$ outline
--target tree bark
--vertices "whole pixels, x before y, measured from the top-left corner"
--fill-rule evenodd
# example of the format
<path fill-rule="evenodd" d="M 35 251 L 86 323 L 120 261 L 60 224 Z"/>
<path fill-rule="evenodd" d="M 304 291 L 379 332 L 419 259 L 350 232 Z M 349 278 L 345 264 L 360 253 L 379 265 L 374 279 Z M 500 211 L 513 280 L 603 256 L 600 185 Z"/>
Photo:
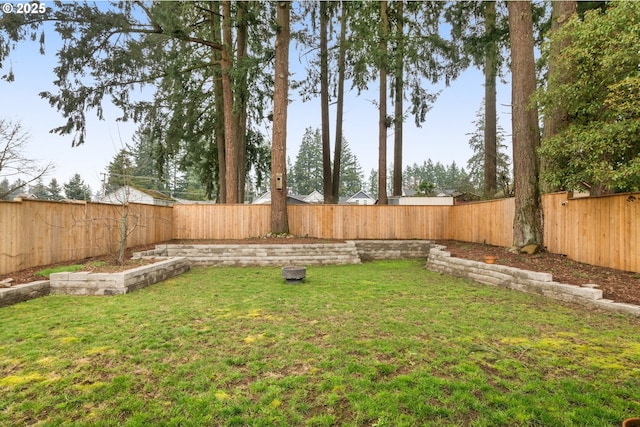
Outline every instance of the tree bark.
<path fill-rule="evenodd" d="M 221 57 L 222 75 L 222 87 L 224 103 L 225 150 L 226 170 L 225 184 L 226 190 L 226 202 L 230 204 L 238 203 L 238 155 L 236 123 L 233 111 L 234 109 L 234 102 L 233 89 L 231 77 L 233 40 L 232 39 L 231 6 L 231 1 L 223 1 L 222 6 L 223 14 L 222 18 L 223 36 L 223 48 Z"/>
<path fill-rule="evenodd" d="M 404 32 L 403 9 L 403 0 L 399 0 L 397 3 L 396 41 L 395 64 L 395 89 L 394 136 L 394 154 L 393 177 L 393 196 L 402 196 L 403 188 L 402 170 L 403 162 L 403 106 L 404 84 Z"/>
<path fill-rule="evenodd" d="M 576 0 L 568 1 L 552 1 L 551 24 L 551 34 L 555 33 L 577 11 L 577 4 Z M 543 140 L 550 138 L 557 134 L 567 122 L 566 112 L 557 110 L 551 111 L 546 111 L 543 119 L 544 123 L 543 132 Z M 556 72 L 556 65 L 557 57 L 562 49 L 568 46 L 568 41 L 561 41 L 553 40 L 551 43 L 548 64 L 548 75 L 551 76 L 567 78 L 571 76 L 555 76 Z M 550 192 L 558 190 L 542 179 L 541 184 L 542 192 Z M 546 165 L 543 157 L 541 160 L 541 171 L 545 171 Z"/>
<path fill-rule="evenodd" d="M 332 186 L 332 198 L 331 203 L 338 203 L 340 195 L 340 182 L 342 153 L 343 127 L 344 85 L 345 78 L 346 58 L 346 20 L 347 14 L 344 9 L 346 5 L 342 4 L 342 10 L 338 59 L 338 84 L 336 104 L 336 122 L 335 135 L 334 156 Z"/>
<path fill-rule="evenodd" d="M 381 0 L 381 7 L 380 57 L 379 76 L 380 74 L 379 101 L 379 154 L 378 177 L 378 204 L 387 205 L 388 201 L 386 185 L 387 177 L 386 166 L 387 158 L 387 73 L 386 69 L 387 63 L 386 59 L 387 49 L 388 20 L 387 9 L 387 0 Z"/>
<path fill-rule="evenodd" d="M 321 127 L 323 178 L 323 194 L 325 203 L 331 203 L 332 195 L 331 151 L 329 111 L 329 78 L 328 55 L 328 3 L 325 1 L 320 1 L 320 70 L 321 102 Z"/>
<path fill-rule="evenodd" d="M 222 87 L 221 56 L 221 51 L 211 47 L 213 60 L 213 85 L 215 109 L 215 115 L 214 132 L 217 149 L 218 163 L 218 192 L 217 203 L 226 203 L 226 167 L 224 121 L 224 103 Z M 214 2 L 211 14 L 213 35 L 212 40 L 219 43 L 221 39 L 221 26 L 219 10 L 220 10 L 219 2 Z"/>
<path fill-rule="evenodd" d="M 515 187 L 514 246 L 519 247 L 534 244 L 541 248 L 543 243 L 542 212 L 538 178 L 539 166 L 537 151 L 539 143 L 538 111 L 530 106 L 531 96 L 536 89 L 532 12 L 531 1 L 508 1 L 508 14 L 511 50 L 512 94 L 512 118 L 513 154 Z"/>
<path fill-rule="evenodd" d="M 289 231 L 286 196 L 287 198 L 286 173 L 286 153 L 288 90 L 290 27 L 290 2 L 280 1 L 277 7 L 277 27 L 275 46 L 274 108 L 273 121 L 272 146 L 271 179 L 271 232 L 276 233 L 288 233 Z"/>
<path fill-rule="evenodd" d="M 236 134 L 238 151 L 238 186 L 237 190 L 239 203 L 244 203 L 246 176 L 246 155 L 247 145 L 246 141 L 247 115 L 247 101 L 248 95 L 246 92 L 247 82 L 246 84 L 247 76 L 246 72 L 243 68 L 238 87 L 240 87 L 236 94 L 236 105 L 235 120 L 237 128 Z M 245 59 L 247 50 L 247 29 L 246 14 L 247 2 L 241 1 L 237 3 L 238 10 L 237 15 L 237 33 L 236 64 L 241 65 Z"/>
<path fill-rule="evenodd" d="M 485 80 L 485 101 L 484 154 L 484 190 L 485 196 L 489 197 L 494 196 L 497 190 L 497 122 L 496 99 L 497 49 L 497 42 L 495 41 L 496 7 L 495 2 L 488 0 L 485 4 L 485 33 L 488 37 L 489 41 L 485 53 L 484 74 Z"/>

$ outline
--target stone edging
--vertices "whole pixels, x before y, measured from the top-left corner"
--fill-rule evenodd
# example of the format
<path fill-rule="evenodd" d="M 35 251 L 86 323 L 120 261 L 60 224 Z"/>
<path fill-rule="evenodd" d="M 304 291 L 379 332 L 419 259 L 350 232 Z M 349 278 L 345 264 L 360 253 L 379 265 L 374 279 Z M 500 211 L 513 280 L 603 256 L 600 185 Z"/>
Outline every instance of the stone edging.
<path fill-rule="evenodd" d="M 110 273 L 68 272 L 54 273 L 50 275 L 50 294 L 79 295 L 116 295 L 125 294 L 165 280 L 190 270 L 188 259 L 177 257 L 167 259 L 120 272 Z"/>
<path fill-rule="evenodd" d="M 446 247 L 441 245 L 433 245 L 429 253 L 426 266 L 430 270 L 459 277 L 467 278 L 480 283 L 503 287 L 529 293 L 538 294 L 562 301 L 567 301 L 595 307 L 614 312 L 628 314 L 640 317 L 640 306 L 603 299 L 602 291 L 595 285 L 581 286 L 558 283 L 553 281 L 551 274 L 535 272 L 496 264 L 487 264 L 483 262 L 451 257 L 450 252 L 445 252 Z"/>
<path fill-rule="evenodd" d="M 17 285 L 7 288 L 0 288 L 0 307 L 7 306 L 32 299 L 53 294 L 86 295 L 111 295 L 124 294 L 156 283 L 190 270 L 190 266 L 186 258 L 166 258 L 161 261 L 127 270 L 113 273 L 67 272 L 50 274 L 50 279 Z"/>

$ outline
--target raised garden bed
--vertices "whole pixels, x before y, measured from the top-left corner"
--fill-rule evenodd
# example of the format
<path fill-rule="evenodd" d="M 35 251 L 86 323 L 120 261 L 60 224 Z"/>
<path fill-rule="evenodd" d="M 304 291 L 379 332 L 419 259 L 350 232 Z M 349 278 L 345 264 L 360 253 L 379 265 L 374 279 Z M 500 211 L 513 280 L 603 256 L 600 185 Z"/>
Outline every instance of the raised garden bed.
<path fill-rule="evenodd" d="M 154 263 L 115 273 L 68 272 L 54 273 L 50 275 L 50 294 L 91 295 L 115 295 L 128 293 L 162 281 L 187 271 L 190 267 L 187 259 L 181 257 L 165 259 Z"/>

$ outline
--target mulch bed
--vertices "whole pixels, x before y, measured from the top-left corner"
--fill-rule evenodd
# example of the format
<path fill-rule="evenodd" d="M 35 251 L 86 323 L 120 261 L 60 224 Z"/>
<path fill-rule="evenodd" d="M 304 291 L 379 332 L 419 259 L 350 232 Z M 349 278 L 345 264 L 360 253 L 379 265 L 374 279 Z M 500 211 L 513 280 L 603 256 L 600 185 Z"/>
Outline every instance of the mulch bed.
<path fill-rule="evenodd" d="M 446 240 L 436 242 L 445 246 L 452 256 L 472 260 L 483 261 L 485 255 L 492 255 L 497 257 L 496 263 L 532 271 L 551 273 L 555 282 L 577 285 L 596 284 L 603 292 L 603 297 L 618 302 L 622 302 L 640 305 L 640 273 L 628 272 L 576 262 L 562 255 L 543 252 L 532 255 L 513 253 L 507 248 L 477 243 L 472 243 Z"/>
<path fill-rule="evenodd" d="M 505 265 L 533 271 L 552 273 L 554 281 L 573 285 L 596 284 L 603 290 L 604 298 L 616 301 L 640 305 L 640 273 L 627 272 L 576 262 L 562 255 L 548 253 L 544 252 L 532 255 L 512 253 L 507 248 L 476 243 L 443 240 L 436 243 L 446 246 L 448 251 L 455 257 L 479 261 L 483 261 L 485 255 L 493 255 L 497 257 L 497 264 Z M 45 266 L 36 267 L 0 276 L 0 281 L 9 277 L 13 279 L 12 285 L 44 279 L 35 275 L 40 270 L 58 265 L 85 264 L 88 271 L 100 272 L 122 270 L 123 267 L 115 266 L 113 258 L 105 257 L 94 258 Z M 318 243 L 338 243 L 344 240 L 319 239 L 287 236 L 287 237 L 261 237 L 249 239 L 227 240 L 189 240 L 173 241 L 168 243 L 197 244 L 281 244 Z M 129 258 L 131 252 L 152 249 L 155 245 L 142 247 L 132 248 L 128 251 Z M 130 260 L 128 265 L 140 265 L 140 260 Z M 100 260 L 105 263 L 99 267 L 95 266 L 95 260 Z"/>

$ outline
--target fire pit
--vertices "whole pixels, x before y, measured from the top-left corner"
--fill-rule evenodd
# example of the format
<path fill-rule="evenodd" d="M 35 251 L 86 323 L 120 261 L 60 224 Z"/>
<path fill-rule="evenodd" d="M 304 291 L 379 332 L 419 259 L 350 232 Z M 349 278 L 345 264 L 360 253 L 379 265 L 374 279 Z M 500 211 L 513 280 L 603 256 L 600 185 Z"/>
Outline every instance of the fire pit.
<path fill-rule="evenodd" d="M 301 283 L 306 276 L 306 268 L 298 266 L 286 266 L 282 268 L 282 276 L 288 284 L 297 284 Z"/>

